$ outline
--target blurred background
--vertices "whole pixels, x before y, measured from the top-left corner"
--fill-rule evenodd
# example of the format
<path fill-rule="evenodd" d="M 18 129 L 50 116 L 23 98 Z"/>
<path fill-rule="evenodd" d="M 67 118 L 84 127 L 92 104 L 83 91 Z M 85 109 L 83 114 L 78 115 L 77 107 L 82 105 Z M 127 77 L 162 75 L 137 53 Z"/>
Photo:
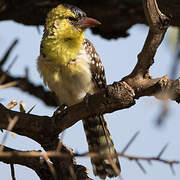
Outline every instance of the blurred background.
<path fill-rule="evenodd" d="M 170 143 L 162 157 L 167 159 L 180 160 L 180 143 L 179 139 L 180 135 L 179 106 L 175 101 L 168 101 L 168 112 L 161 125 L 157 125 L 158 118 L 162 110 L 162 102 L 152 97 L 143 97 L 136 101 L 136 104 L 130 108 L 105 115 L 117 152 L 122 150 L 133 135 L 139 130 L 140 133 L 126 153 L 130 155 L 151 156 L 156 156 L 161 150 L 165 144 Z M 86 33 L 86 38 L 92 42 L 100 56 L 105 67 L 107 82 L 109 84 L 120 80 L 131 72 L 137 61 L 137 55 L 141 50 L 148 32 L 147 26 L 143 25 L 134 25 L 129 31 L 130 35 L 126 38 L 120 38 L 116 40 L 106 40 L 97 35 L 93 35 L 89 29 Z M 16 37 L 20 40 L 10 56 L 8 61 L 3 68 L 5 71 L 16 55 L 18 55 L 18 59 L 9 72 L 15 76 L 25 76 L 25 68 L 29 68 L 29 80 L 38 85 L 43 83 L 40 77 L 36 66 L 39 53 L 40 42 L 42 37 L 43 27 L 37 28 L 33 26 L 26 26 L 10 21 L 0 22 L 0 58 L 2 58 L 6 50 Z M 122 178 L 125 180 L 130 180 L 134 179 L 143 180 L 161 179 L 166 180 L 180 180 L 180 165 L 174 167 L 176 174 L 173 175 L 169 166 L 159 162 L 153 162 L 151 165 L 146 162 L 142 162 L 143 167 L 148 171 L 145 175 L 135 162 L 123 158 L 119 158 L 121 162 L 122 170 Z M 176 48 L 174 39 L 176 39 L 174 31 L 169 31 L 159 49 L 155 57 L 155 62 L 150 71 L 153 77 L 160 77 L 166 74 L 171 74 L 176 55 L 175 50 Z M 0 101 L 3 105 L 7 105 L 12 99 L 16 99 L 18 102 L 23 101 L 26 105 L 27 110 L 36 105 L 32 113 L 38 115 L 47 115 L 51 116 L 56 108 L 47 107 L 43 102 L 36 98 L 15 88 L 12 87 L 0 90 Z M 80 153 L 87 152 L 88 149 L 81 121 L 80 121 L 72 127 L 66 130 L 64 134 L 63 142 L 70 147 L 76 152 Z M 16 149 L 23 150 L 41 150 L 40 145 L 28 138 L 16 135 L 15 138 L 10 132 L 6 142 L 6 146 Z M 15 165 L 15 175 L 17 180 L 39 180 L 39 177 L 32 170 L 22 166 Z M 10 170 L 10 166 L 0 162 L 0 169 L 1 179 L 6 180 L 11 180 Z M 77 158 L 77 162 L 85 166 L 89 169 L 89 176 L 93 179 L 99 179 L 93 175 L 90 160 L 89 158 Z M 0 142 L 1 142 L 5 132 L 0 132 Z M 19 111 L 19 105 L 13 109 Z M 180 73 L 176 72 L 176 78 L 179 77 Z"/>

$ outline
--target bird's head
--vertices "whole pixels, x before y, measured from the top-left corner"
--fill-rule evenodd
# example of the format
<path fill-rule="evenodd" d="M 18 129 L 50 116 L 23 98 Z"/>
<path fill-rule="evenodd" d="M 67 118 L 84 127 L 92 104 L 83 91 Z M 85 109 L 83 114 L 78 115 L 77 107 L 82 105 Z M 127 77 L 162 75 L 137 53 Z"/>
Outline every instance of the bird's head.
<path fill-rule="evenodd" d="M 81 10 L 73 5 L 72 5 L 63 4 L 59 5 L 55 8 L 51 10 L 48 14 L 45 27 L 47 31 L 49 30 L 52 35 L 55 35 L 62 39 L 70 39 L 79 38 L 84 32 L 86 28 L 94 27 L 95 26 L 100 24 L 100 22 L 92 18 L 87 17 L 86 13 Z"/>

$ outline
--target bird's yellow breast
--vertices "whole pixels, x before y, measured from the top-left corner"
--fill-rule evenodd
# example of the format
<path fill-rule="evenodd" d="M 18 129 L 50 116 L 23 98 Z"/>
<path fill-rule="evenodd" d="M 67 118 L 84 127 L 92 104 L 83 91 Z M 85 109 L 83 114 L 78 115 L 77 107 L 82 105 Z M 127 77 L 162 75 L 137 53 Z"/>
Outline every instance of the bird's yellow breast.
<path fill-rule="evenodd" d="M 55 63 L 56 64 L 68 64 L 68 62 L 76 58 L 77 54 L 78 54 L 82 47 L 82 43 L 84 36 L 82 35 L 83 36 L 79 38 L 81 39 L 76 39 L 70 40 L 72 39 L 66 39 L 64 38 L 60 39 L 57 37 L 52 37 L 50 36 L 44 39 L 42 43 L 43 48 L 42 53 L 44 53 L 45 54 L 47 59 L 49 59 Z M 56 36 L 58 35 L 56 34 L 55 34 Z"/>

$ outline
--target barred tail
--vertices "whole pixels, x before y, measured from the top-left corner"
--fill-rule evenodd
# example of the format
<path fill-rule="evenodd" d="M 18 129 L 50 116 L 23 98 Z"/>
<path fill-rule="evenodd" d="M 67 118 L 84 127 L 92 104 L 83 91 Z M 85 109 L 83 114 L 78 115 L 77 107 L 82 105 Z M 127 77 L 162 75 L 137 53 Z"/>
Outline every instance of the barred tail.
<path fill-rule="evenodd" d="M 103 115 L 95 115 L 97 116 L 89 117 L 83 120 L 84 129 L 85 131 L 89 149 L 89 152 L 95 152 L 101 154 L 112 154 L 116 153 L 112 139 L 110 134 L 105 120 Z M 117 174 L 120 173 L 120 166 L 119 161 L 117 157 L 113 157 L 109 159 L 91 158 L 91 160 L 93 167 L 94 174 L 98 176 L 102 179 L 106 179 L 106 176 L 110 177 L 114 177 L 119 175 Z"/>

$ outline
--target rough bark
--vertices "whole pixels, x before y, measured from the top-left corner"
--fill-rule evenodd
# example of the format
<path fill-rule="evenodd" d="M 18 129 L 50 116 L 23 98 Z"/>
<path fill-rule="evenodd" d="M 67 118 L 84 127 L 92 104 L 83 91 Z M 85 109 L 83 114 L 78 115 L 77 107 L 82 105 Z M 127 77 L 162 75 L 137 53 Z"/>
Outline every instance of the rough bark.
<path fill-rule="evenodd" d="M 124 37 L 128 35 L 127 30 L 132 26 L 139 23 L 147 23 L 143 10 L 141 3 L 141 0 L 116 0 L 110 1 L 98 0 L 85 0 L 87 1 L 79 0 L 28 0 L 29 1 L 23 0 L 0 0 L 0 20 L 13 20 L 23 24 L 30 25 L 44 25 L 46 15 L 49 10 L 54 7 L 61 3 L 68 3 L 73 4 L 79 7 L 85 11 L 88 15 L 98 19 L 102 22 L 102 25 L 97 28 L 93 29 L 93 33 L 99 34 L 103 37 L 108 39 L 113 38 Z M 158 3 L 162 11 L 168 16 L 172 17 L 171 25 L 180 26 L 180 0 L 159 0 Z"/>

